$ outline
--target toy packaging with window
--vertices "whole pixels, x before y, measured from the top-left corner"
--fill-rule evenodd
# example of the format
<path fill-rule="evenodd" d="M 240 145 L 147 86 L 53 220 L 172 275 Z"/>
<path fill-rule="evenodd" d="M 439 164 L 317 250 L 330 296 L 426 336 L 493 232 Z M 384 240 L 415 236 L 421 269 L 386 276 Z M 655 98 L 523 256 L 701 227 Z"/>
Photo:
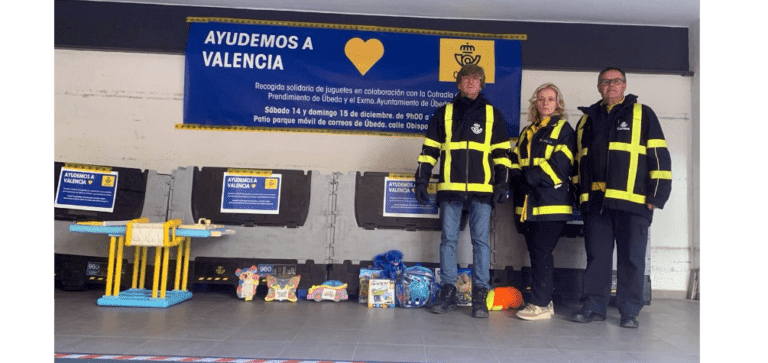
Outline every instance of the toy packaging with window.
<path fill-rule="evenodd" d="M 367 302 L 369 308 L 387 308 L 395 306 L 395 281 L 388 279 L 370 279 L 369 281 L 368 304 Z"/>
<path fill-rule="evenodd" d="M 473 272 L 471 268 L 459 268 L 457 271 L 457 279 L 454 283 L 457 290 L 458 300 L 458 306 L 471 306 L 472 300 L 472 276 Z M 440 279 L 440 268 L 435 268 L 435 276 L 437 284 L 440 285 L 443 283 Z"/>
<path fill-rule="evenodd" d="M 368 304 L 369 280 L 372 279 L 380 278 L 382 270 L 376 269 L 361 268 L 359 275 L 359 285 L 358 302 L 362 304 Z"/>

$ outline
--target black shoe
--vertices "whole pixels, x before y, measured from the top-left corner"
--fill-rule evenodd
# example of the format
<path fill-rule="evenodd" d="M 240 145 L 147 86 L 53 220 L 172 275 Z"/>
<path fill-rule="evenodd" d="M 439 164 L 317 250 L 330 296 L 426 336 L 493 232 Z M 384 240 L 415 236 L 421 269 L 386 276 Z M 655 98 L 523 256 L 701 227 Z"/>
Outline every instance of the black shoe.
<path fill-rule="evenodd" d="M 622 315 L 620 319 L 620 326 L 626 328 L 639 328 L 639 323 L 636 318 L 636 316 L 628 315 Z"/>
<path fill-rule="evenodd" d="M 441 286 L 436 300 L 434 305 L 431 310 L 433 313 L 440 314 L 446 313 L 452 311 L 456 309 L 458 301 L 457 291 L 456 287 L 452 284 L 446 284 Z"/>
<path fill-rule="evenodd" d="M 571 314 L 571 319 L 576 322 L 584 323 L 588 323 L 594 320 L 598 321 L 602 321 L 607 320 L 605 316 L 600 315 L 585 307 Z"/>
<path fill-rule="evenodd" d="M 476 318 L 488 318 L 489 312 L 486 301 L 489 289 L 480 287 L 473 289 L 472 300 L 472 316 Z"/>

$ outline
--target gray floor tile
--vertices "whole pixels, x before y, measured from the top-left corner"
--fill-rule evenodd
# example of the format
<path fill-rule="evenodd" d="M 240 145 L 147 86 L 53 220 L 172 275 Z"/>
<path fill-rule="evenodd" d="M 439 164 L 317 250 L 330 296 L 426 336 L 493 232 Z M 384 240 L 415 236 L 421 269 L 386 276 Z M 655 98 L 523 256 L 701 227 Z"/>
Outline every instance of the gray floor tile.
<path fill-rule="evenodd" d="M 125 354 L 150 340 L 146 338 L 122 338 L 118 339 L 107 337 L 85 337 L 83 338 L 62 346 L 56 351 L 59 353 L 82 353 L 105 354 Z"/>
<path fill-rule="evenodd" d="M 297 333 L 293 340 L 293 341 L 301 344 L 312 343 L 357 343 L 361 334 L 361 329 L 339 329 L 317 328 L 305 328 Z"/>
<path fill-rule="evenodd" d="M 559 351 L 551 349 L 550 350 L 530 349 L 505 348 L 493 349 L 493 351 L 500 363 L 513 362 L 538 363 L 569 363 L 563 355 Z"/>
<path fill-rule="evenodd" d="M 54 296 L 54 348 L 57 353 L 74 353 L 191 356 L 273 359 L 407 361 L 420 362 L 570 362 L 699 362 L 699 303 L 682 300 L 659 300 L 644 308 L 640 316 L 641 329 L 626 329 L 618 326 L 619 314 L 614 307 L 608 308 L 608 321 L 583 324 L 571 322 L 568 315 L 580 307 L 578 302 L 555 304 L 556 315 L 551 320 L 531 322 L 514 318 L 514 311 L 491 312 L 488 319 L 471 318 L 471 308 L 462 308 L 447 314 L 432 314 L 428 309 L 370 309 L 353 301 L 341 302 L 265 302 L 261 300 L 246 302 L 230 294 L 208 292 L 196 293 L 192 299 L 165 309 L 104 307 L 95 304 L 104 291 L 69 292 L 56 290 Z"/>
<path fill-rule="evenodd" d="M 460 330 L 449 332 L 441 331 L 423 332 L 424 345 L 429 346 L 458 347 L 472 347 L 487 348 L 489 347 L 488 343 L 484 340 L 482 335 L 476 333 L 464 332 Z"/>
<path fill-rule="evenodd" d="M 596 351 L 616 351 L 619 350 L 603 338 L 570 336 L 546 336 L 545 338 L 555 349 L 562 350 Z"/>
<path fill-rule="evenodd" d="M 253 324 L 241 328 L 230 335 L 226 340 L 247 341 L 292 341 L 301 330 L 301 328 L 291 327 L 286 328 L 280 327 L 272 327 Z"/>
<path fill-rule="evenodd" d="M 568 350 L 558 350 L 570 363 L 632 363 L 639 362 L 633 356 L 628 353 L 613 351 L 600 351 Z"/>
<path fill-rule="evenodd" d="M 85 338 L 87 336 L 79 335 L 60 335 L 56 334 L 54 338 L 54 351 L 59 352 L 61 348 L 74 343 L 81 339 Z"/>
<path fill-rule="evenodd" d="M 687 355 L 686 352 L 666 342 L 659 339 L 615 339 L 607 339 L 617 350 L 627 352 L 650 353 L 665 355 L 672 355 L 674 356 Z"/>
<path fill-rule="evenodd" d="M 692 355 L 681 356 L 677 355 L 672 356 L 650 353 L 632 353 L 628 353 L 639 362 L 644 363 L 696 363 L 700 362 L 700 357 L 697 355 L 694 356 Z"/>
<path fill-rule="evenodd" d="M 698 331 L 694 333 L 672 334 L 656 334 L 660 339 L 672 345 L 681 350 L 687 354 L 692 355 L 700 355 L 700 344 L 699 333 Z"/>
<path fill-rule="evenodd" d="M 360 337 L 358 341 L 359 344 L 380 344 L 403 345 L 415 345 L 424 346 L 424 341 L 423 336 L 424 332 L 411 330 L 401 330 L 389 327 L 385 327 L 378 330 L 366 330 L 360 331 Z"/>
<path fill-rule="evenodd" d="M 141 345 L 132 348 L 126 353 L 133 355 L 163 355 L 170 351 L 185 356 L 204 356 L 209 350 L 218 345 L 221 341 L 211 340 L 191 340 L 181 339 L 177 340 L 171 339 L 151 339 Z"/>
<path fill-rule="evenodd" d="M 326 360 L 351 360 L 355 353 L 357 347 L 357 343 L 315 343 L 291 342 L 287 348 L 280 354 L 279 358 L 290 359 L 317 359 L 321 357 Z"/>
<path fill-rule="evenodd" d="M 220 342 L 204 353 L 205 356 L 212 357 L 252 358 L 277 358 L 283 350 L 286 350 L 293 343 L 289 342 L 248 341 L 227 341 Z"/>
<path fill-rule="evenodd" d="M 536 349 L 540 350 L 545 349 L 554 349 L 553 345 L 548 342 L 543 336 L 532 336 L 504 335 L 500 334 L 498 335 L 486 335 L 482 337 L 488 345 L 492 348 L 528 349 Z"/>
<path fill-rule="evenodd" d="M 400 345 L 395 348 L 393 346 L 384 344 L 359 344 L 352 359 L 364 361 L 381 361 L 404 362 L 424 362 L 426 358 L 425 351 L 425 347 L 421 345 Z"/>
<path fill-rule="evenodd" d="M 426 362 L 455 363 L 498 363 L 499 361 L 493 351 L 487 348 L 457 347 L 425 346 L 426 356 Z"/>

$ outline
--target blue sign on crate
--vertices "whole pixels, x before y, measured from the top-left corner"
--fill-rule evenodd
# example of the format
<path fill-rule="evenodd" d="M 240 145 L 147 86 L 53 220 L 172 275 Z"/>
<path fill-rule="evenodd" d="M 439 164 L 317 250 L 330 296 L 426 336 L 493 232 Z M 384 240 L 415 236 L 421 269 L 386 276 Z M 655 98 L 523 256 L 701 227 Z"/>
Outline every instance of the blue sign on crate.
<path fill-rule="evenodd" d="M 273 214 L 279 214 L 280 204 L 281 180 L 281 174 L 273 174 L 266 176 L 241 174 L 225 172 L 223 181 L 222 192 L 222 200 L 221 213 Z"/>
<path fill-rule="evenodd" d="M 103 212 L 113 212 L 115 201 L 118 182 L 118 173 L 115 171 L 107 172 L 87 171 L 62 167 L 59 177 L 59 181 L 55 199 L 55 207 Z"/>

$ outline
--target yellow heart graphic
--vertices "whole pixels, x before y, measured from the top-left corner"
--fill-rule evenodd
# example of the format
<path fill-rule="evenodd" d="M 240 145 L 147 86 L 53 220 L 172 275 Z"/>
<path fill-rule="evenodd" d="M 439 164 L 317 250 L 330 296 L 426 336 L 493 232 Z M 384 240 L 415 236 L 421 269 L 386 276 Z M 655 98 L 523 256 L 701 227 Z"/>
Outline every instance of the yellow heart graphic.
<path fill-rule="evenodd" d="M 379 40 L 374 38 L 364 41 L 360 38 L 352 38 L 345 44 L 345 53 L 348 58 L 354 65 L 362 75 L 365 75 L 370 68 L 380 59 L 381 59 L 384 53 L 384 49 L 383 45 Z"/>

